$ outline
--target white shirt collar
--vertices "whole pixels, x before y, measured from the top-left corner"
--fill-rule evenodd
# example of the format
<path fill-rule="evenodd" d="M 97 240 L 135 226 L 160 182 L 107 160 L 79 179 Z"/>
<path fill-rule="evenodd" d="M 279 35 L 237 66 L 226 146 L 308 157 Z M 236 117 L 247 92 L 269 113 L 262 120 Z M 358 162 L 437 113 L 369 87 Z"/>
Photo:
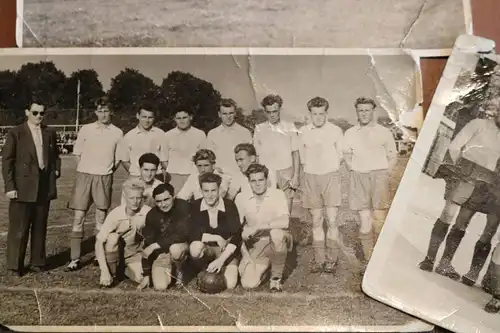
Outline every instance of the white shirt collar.
<path fill-rule="evenodd" d="M 41 124 L 37 126 L 29 122 L 27 122 L 28 125 L 31 130 L 40 130 L 41 128 Z"/>
<path fill-rule="evenodd" d="M 225 206 L 223 198 L 220 197 L 217 205 L 215 208 L 219 211 L 225 212 Z M 201 202 L 200 211 L 205 211 L 210 209 L 213 208 L 209 206 L 205 201 L 205 199 L 202 199 Z"/>

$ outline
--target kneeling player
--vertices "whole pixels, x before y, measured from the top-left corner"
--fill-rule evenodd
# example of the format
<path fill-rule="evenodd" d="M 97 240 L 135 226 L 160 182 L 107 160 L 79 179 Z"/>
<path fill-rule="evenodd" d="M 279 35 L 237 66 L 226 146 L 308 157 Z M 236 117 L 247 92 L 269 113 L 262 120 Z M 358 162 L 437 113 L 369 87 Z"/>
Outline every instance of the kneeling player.
<path fill-rule="evenodd" d="M 199 268 L 204 269 L 212 273 L 217 273 L 223 271 L 226 282 L 227 289 L 231 289 L 235 288 L 238 280 L 238 268 L 237 250 L 241 245 L 241 226 L 237 208 L 235 204 L 230 200 L 224 199 L 220 196 L 221 177 L 213 173 L 205 173 L 199 176 L 199 182 L 203 197 L 192 202 L 190 208 L 190 219 L 189 234 L 191 238 L 190 251 L 190 255 L 198 264 Z"/>
<path fill-rule="evenodd" d="M 176 284 L 179 288 L 183 286 L 182 264 L 186 258 L 189 250 L 188 239 L 188 232 L 189 206 L 187 202 L 183 200 L 174 198 L 174 189 L 172 185 L 168 184 L 160 184 L 153 191 L 152 196 L 156 202 L 156 206 L 150 210 L 146 217 L 145 225 L 142 230 L 142 234 L 144 238 L 144 245 L 142 265 L 144 273 L 144 277 L 137 289 L 142 289 L 149 286 L 151 277 L 155 289 L 162 291 L 167 289 L 170 284 L 172 275 L 172 266 L 175 265 L 177 275 L 176 278 Z"/>
<path fill-rule="evenodd" d="M 123 250 L 123 255 L 125 267 L 125 275 L 133 281 L 139 283 L 143 279 L 141 259 L 142 261 L 142 237 L 139 231 L 144 227 L 146 216 L 151 208 L 143 204 L 143 199 L 144 185 L 142 181 L 135 179 L 129 179 L 123 185 L 124 204 L 119 206 L 112 210 L 106 218 L 99 232 L 96 237 L 95 251 L 97 260 L 101 271 L 100 284 L 103 287 L 110 287 L 113 282 L 113 276 L 116 277 L 118 264 L 120 259 L 120 250 Z"/>
<path fill-rule="evenodd" d="M 247 289 L 257 288 L 263 281 L 266 273 L 271 266 L 270 291 L 282 291 L 282 277 L 288 252 L 293 245 L 291 234 L 286 230 L 289 225 L 289 214 L 287 198 L 283 191 L 275 188 L 268 188 L 268 168 L 259 164 L 253 164 L 246 170 L 253 193 L 243 192 L 237 196 L 236 202 L 241 219 L 244 224 L 242 235 L 244 243 L 242 247 L 242 258 L 239 268 L 242 286 Z"/>

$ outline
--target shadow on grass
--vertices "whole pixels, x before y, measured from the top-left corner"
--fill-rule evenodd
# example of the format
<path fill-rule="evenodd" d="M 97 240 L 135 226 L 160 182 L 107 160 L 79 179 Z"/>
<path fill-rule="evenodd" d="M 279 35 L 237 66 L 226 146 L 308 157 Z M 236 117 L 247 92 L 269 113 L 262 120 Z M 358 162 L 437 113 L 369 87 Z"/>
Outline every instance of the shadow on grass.
<path fill-rule="evenodd" d="M 47 262 L 46 269 L 51 270 L 56 269 L 65 265 L 70 261 L 70 249 L 68 248 L 61 252 L 47 258 Z M 83 257 L 87 254 L 93 252 L 95 248 L 95 236 L 86 239 L 82 242 L 81 253 L 81 257 Z M 92 263 L 93 259 L 82 262 L 82 266 L 84 267 Z"/>

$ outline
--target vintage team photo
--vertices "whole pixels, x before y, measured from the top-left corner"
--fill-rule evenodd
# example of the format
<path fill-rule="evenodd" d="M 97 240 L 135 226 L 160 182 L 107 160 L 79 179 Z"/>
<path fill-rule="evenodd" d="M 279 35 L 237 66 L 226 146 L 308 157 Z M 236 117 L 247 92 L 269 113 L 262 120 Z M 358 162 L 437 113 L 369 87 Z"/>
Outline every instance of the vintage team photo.
<path fill-rule="evenodd" d="M 413 57 L 399 53 L 370 57 L 366 55 L 230 55 L 161 54 L 151 55 L 1 55 L 0 100 L 3 199 L 0 205 L 0 322 L 5 325 L 118 325 L 165 326 L 202 325 L 228 326 L 241 325 L 390 327 L 415 325 L 416 319 L 365 297 L 360 288 L 362 277 L 416 138 L 419 122 L 417 69 Z"/>
<path fill-rule="evenodd" d="M 373 264 L 381 273 L 373 276 L 370 268 L 364 288 L 379 299 L 383 298 L 391 305 L 393 298 L 402 299 L 408 312 L 460 332 L 480 331 L 485 332 L 495 332 L 499 330 L 500 294 L 500 252 L 498 228 L 500 224 L 500 159 L 500 65 L 496 57 L 473 52 L 477 49 L 486 50 L 487 42 L 472 37 L 458 42 L 448 64 L 428 115 L 430 120 L 425 122 L 414 153 L 411 159 L 415 161 L 404 177 L 397 198 L 402 205 L 390 212 L 386 223 L 387 237 L 383 239 L 384 245 Z M 439 313 L 453 313 L 448 317 L 443 317 Z"/>

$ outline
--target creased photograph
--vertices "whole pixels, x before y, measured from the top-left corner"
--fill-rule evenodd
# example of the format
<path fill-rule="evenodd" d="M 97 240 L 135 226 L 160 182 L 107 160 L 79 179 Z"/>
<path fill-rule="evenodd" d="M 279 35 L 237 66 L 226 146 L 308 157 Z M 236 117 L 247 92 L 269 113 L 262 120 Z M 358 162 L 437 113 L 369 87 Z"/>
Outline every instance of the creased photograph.
<path fill-rule="evenodd" d="M 498 243 L 500 219 L 500 57 L 494 53 L 494 41 L 472 36 L 461 36 L 457 41 L 447 64 L 387 219 L 381 237 L 363 280 L 363 290 L 376 299 L 428 321 L 456 332 L 470 332 L 491 333 L 500 331 L 500 247 Z"/>
<path fill-rule="evenodd" d="M 249 1 L 231 0 L 150 0 L 146 1 L 124 0 L 18 0 L 17 46 L 22 47 L 227 47 L 321 47 L 356 48 L 450 49 L 458 35 L 472 32 L 471 5 L 469 0 L 337 0 L 333 1 L 321 0 L 312 1 L 302 0 Z"/>
<path fill-rule="evenodd" d="M 410 155 L 422 121 L 419 56 L 398 50 L 370 53 L 345 50 L 238 50 L 208 50 L 196 51 L 130 49 L 128 54 L 118 49 L 71 49 L 33 50 L 4 50 L 0 56 L 0 100 L 3 198 L 0 205 L 0 323 L 18 329 L 42 325 L 51 329 L 78 327 L 94 331 L 106 326 L 119 326 L 129 332 L 137 329 L 197 331 L 204 327 L 213 330 L 311 330 L 393 332 L 428 332 L 433 326 L 363 295 L 361 288 L 362 277 L 396 188 Z"/>

